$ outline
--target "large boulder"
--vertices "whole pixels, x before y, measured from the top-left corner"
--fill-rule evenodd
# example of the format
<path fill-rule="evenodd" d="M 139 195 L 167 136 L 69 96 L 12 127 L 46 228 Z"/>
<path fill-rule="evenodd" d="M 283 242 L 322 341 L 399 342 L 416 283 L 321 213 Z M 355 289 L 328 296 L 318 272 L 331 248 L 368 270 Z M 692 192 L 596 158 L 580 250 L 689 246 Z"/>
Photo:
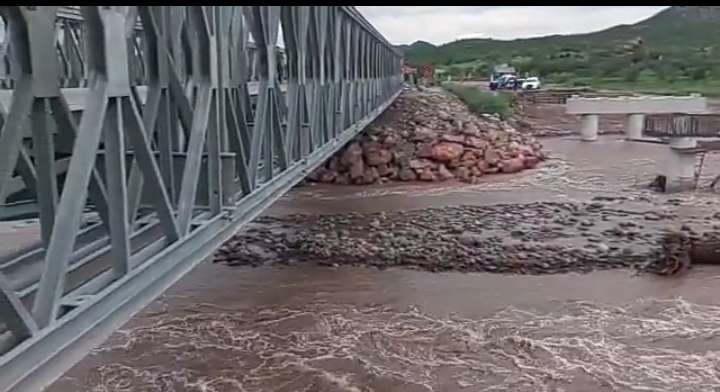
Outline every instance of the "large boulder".
<path fill-rule="evenodd" d="M 432 162 L 426 159 L 414 159 L 409 162 L 409 167 L 412 169 L 421 169 L 432 166 Z"/>
<path fill-rule="evenodd" d="M 524 156 L 523 159 L 525 168 L 530 169 L 534 168 L 539 162 L 540 160 L 538 157 L 534 156 Z"/>
<path fill-rule="evenodd" d="M 476 166 L 483 172 L 487 172 L 489 171 L 491 167 L 488 163 L 483 160 L 479 160 L 481 161 L 478 161 Z"/>
<path fill-rule="evenodd" d="M 415 171 L 409 168 L 405 168 L 400 170 L 398 174 L 398 178 L 402 181 L 412 181 L 416 180 L 416 176 Z"/>
<path fill-rule="evenodd" d="M 438 168 L 437 174 L 437 178 L 444 181 L 444 180 L 448 180 L 454 178 L 454 175 L 449 171 L 445 165 L 441 164 L 440 164 Z"/>
<path fill-rule="evenodd" d="M 444 121 L 452 121 L 452 118 L 446 111 L 442 110 L 438 110 L 436 116 L 440 119 Z"/>
<path fill-rule="evenodd" d="M 376 140 L 378 138 L 375 136 L 366 136 L 361 144 L 362 149 L 364 154 L 368 152 L 369 151 L 373 151 L 381 148 L 381 144 Z"/>
<path fill-rule="evenodd" d="M 405 168 L 409 166 L 412 156 L 411 154 L 405 151 L 395 151 L 391 154 L 393 155 L 393 159 L 396 165 L 397 165 L 401 168 Z"/>
<path fill-rule="evenodd" d="M 455 169 L 462 166 L 462 163 L 459 158 L 458 158 L 444 164 L 450 169 Z"/>
<path fill-rule="evenodd" d="M 433 144 L 430 142 L 426 143 L 424 143 L 419 145 L 417 150 L 416 155 L 419 158 L 432 158 L 432 152 Z"/>
<path fill-rule="evenodd" d="M 398 137 L 392 134 L 390 134 L 385 136 L 382 143 L 385 148 L 391 148 L 398 144 L 399 140 Z"/>
<path fill-rule="evenodd" d="M 361 159 L 357 161 L 352 165 L 350 167 L 349 175 L 352 180 L 356 180 L 364 175 L 365 168 L 362 159 Z"/>
<path fill-rule="evenodd" d="M 377 166 L 377 171 L 380 176 L 384 177 L 389 175 L 390 173 L 391 175 L 391 170 L 389 166 L 386 164 L 381 164 Z"/>
<path fill-rule="evenodd" d="M 323 170 L 323 171 L 319 178 L 319 181 L 323 183 L 332 183 L 335 179 L 337 175 L 337 172 L 332 170 Z"/>
<path fill-rule="evenodd" d="M 480 133 L 480 131 L 476 125 L 472 122 L 469 121 L 463 125 L 465 126 L 463 127 L 461 132 L 464 134 L 469 135 L 476 135 Z"/>
<path fill-rule="evenodd" d="M 493 147 L 489 147 L 485 149 L 483 158 L 486 163 L 491 166 L 492 166 L 496 165 L 499 161 L 500 160 L 500 156 L 498 152 Z"/>
<path fill-rule="evenodd" d="M 521 156 L 516 158 L 513 158 L 502 161 L 499 165 L 500 169 L 503 173 L 515 173 L 525 169 L 525 165 L 524 160 Z"/>
<path fill-rule="evenodd" d="M 458 158 L 463 154 L 464 148 L 462 144 L 449 142 L 443 142 L 436 145 L 432 147 L 432 158 L 437 161 L 442 162 L 448 162 Z"/>
<path fill-rule="evenodd" d="M 454 176 L 460 180 L 463 181 L 467 181 L 470 179 L 471 175 L 470 170 L 466 167 L 458 167 L 454 172 Z"/>
<path fill-rule="evenodd" d="M 460 158 L 461 161 L 477 161 L 476 152 L 472 150 L 465 150 Z"/>
<path fill-rule="evenodd" d="M 366 164 L 372 166 L 376 166 L 389 163 L 392 159 L 392 155 L 391 152 L 385 149 L 377 148 L 373 148 L 371 149 L 367 149 L 364 154 Z"/>
<path fill-rule="evenodd" d="M 340 162 L 347 167 L 351 167 L 359 162 L 362 164 L 362 158 L 363 152 L 361 147 L 359 143 L 353 142 L 346 148 L 341 157 Z"/>
<path fill-rule="evenodd" d="M 430 167 L 426 167 L 419 173 L 418 178 L 422 181 L 436 181 L 436 177 L 431 168 Z"/>
<path fill-rule="evenodd" d="M 366 184 L 371 184 L 377 182 L 380 177 L 379 173 L 375 167 L 369 166 L 370 167 L 366 167 L 364 173 L 362 177 L 362 181 Z"/>
<path fill-rule="evenodd" d="M 414 141 L 427 141 L 435 139 L 437 137 L 437 133 L 434 131 L 426 127 L 416 127 L 412 139 Z"/>

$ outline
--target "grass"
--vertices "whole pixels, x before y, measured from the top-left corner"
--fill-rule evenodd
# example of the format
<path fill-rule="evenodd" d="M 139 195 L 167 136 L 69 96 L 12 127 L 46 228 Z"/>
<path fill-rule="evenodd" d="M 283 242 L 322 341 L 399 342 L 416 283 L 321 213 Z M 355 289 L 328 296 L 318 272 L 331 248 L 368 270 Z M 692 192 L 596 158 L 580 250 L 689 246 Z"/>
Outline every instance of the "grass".
<path fill-rule="evenodd" d="M 472 112 L 482 114 L 497 114 L 504 119 L 512 114 L 511 96 L 504 93 L 499 93 L 496 95 L 481 90 L 475 87 L 462 86 L 454 83 L 444 83 L 443 87 L 457 96 L 465 103 Z"/>
<path fill-rule="evenodd" d="M 575 78 L 575 79 L 559 83 L 551 83 L 554 85 L 565 87 L 587 86 L 598 90 L 629 91 L 644 94 L 671 95 L 688 95 L 692 93 L 696 93 L 710 97 L 720 97 L 720 80 L 714 79 L 695 80 L 687 79 L 661 80 L 654 78 L 639 79 L 635 81 L 624 81 L 617 78 Z"/>

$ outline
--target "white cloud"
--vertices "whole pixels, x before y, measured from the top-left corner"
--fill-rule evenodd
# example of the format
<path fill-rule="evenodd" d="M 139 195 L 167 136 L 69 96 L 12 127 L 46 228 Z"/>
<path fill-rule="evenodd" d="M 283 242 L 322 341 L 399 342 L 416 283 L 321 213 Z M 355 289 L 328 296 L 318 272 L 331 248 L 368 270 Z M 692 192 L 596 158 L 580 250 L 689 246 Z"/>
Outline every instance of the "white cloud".
<path fill-rule="evenodd" d="M 510 39 L 532 37 L 556 34 L 573 34 L 590 32 L 604 29 L 619 24 L 631 24 L 651 16 L 667 6 L 444 6 L 357 6 L 358 10 L 383 34 L 394 44 L 407 44 L 420 40 L 440 44 L 463 38 L 483 38 Z"/>

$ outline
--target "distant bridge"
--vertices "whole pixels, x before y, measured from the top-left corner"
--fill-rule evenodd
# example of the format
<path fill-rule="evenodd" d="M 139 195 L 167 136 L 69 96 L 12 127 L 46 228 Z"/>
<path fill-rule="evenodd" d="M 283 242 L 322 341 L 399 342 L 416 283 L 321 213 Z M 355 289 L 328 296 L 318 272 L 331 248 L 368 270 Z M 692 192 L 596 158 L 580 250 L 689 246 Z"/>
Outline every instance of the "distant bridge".
<path fill-rule="evenodd" d="M 127 320 L 203 260 L 247 222 L 253 219 L 377 117 L 400 94 L 402 55 L 351 6 L 162 6 L 98 7 L 0 6 L 5 32 L 0 43 L 0 109 L 0 216 L 39 216 L 39 234 L 36 245 L 0 259 L 0 391 L 34 391 L 47 386 Z M 277 48 L 282 33 L 284 49 Z"/>

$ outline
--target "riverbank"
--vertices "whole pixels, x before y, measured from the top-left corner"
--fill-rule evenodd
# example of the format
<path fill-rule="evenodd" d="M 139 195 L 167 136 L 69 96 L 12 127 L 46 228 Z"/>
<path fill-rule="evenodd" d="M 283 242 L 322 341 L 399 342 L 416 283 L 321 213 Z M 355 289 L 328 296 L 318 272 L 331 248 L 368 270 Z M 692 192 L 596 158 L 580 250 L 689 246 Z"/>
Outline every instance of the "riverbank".
<path fill-rule="evenodd" d="M 668 231 L 680 231 L 696 235 L 720 231 L 720 217 L 706 212 L 718 205 L 718 198 L 707 190 L 671 196 L 654 192 L 646 188 L 663 162 L 662 155 L 668 153 L 667 146 L 625 142 L 621 136 L 604 136 L 594 143 L 580 143 L 574 138 L 546 139 L 545 143 L 554 158 L 535 169 L 512 175 L 487 177 L 482 183 L 473 185 L 458 183 L 429 185 L 421 183 L 362 187 L 319 185 L 298 188 L 279 203 L 254 229 L 241 233 L 216 255 L 218 261 L 233 265 L 281 265 L 311 263 L 329 266 L 360 265 L 383 269 L 392 267 L 440 271 L 480 271 L 527 274 L 578 272 L 617 268 L 643 268 L 653 261 L 660 237 Z M 709 169 L 700 180 L 701 186 L 711 181 L 718 169 Z M 720 157 L 709 155 L 708 168 L 719 167 Z"/>

